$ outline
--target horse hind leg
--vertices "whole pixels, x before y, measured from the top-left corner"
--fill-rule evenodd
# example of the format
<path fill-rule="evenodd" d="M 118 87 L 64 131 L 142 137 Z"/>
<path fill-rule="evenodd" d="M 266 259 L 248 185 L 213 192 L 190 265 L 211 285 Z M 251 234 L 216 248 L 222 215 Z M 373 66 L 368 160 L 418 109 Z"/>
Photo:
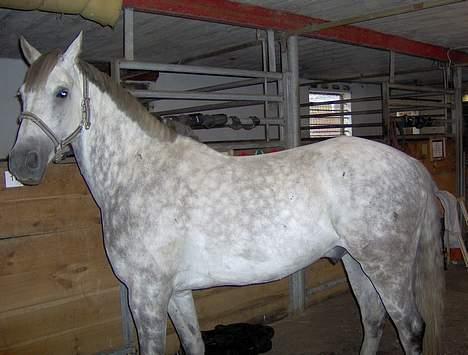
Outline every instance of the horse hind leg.
<path fill-rule="evenodd" d="M 383 260 L 379 265 L 377 269 L 366 269 L 366 265 L 361 264 L 364 271 L 372 282 L 388 314 L 392 320 L 397 330 L 401 344 L 406 355 L 418 355 L 422 354 L 422 343 L 424 335 L 425 324 L 417 308 L 412 277 L 412 272 L 407 270 L 403 265 L 399 270 L 393 270 L 392 274 L 382 271 L 389 268 L 385 268 L 385 263 Z"/>
<path fill-rule="evenodd" d="M 185 292 L 174 293 L 170 299 L 168 309 L 169 315 L 175 327 L 178 334 L 186 355 L 203 355 L 205 352 L 204 344 L 201 335 L 197 318 L 196 311 L 191 291 L 183 291 Z"/>
<path fill-rule="evenodd" d="M 422 346 L 425 328 L 425 323 L 420 314 L 417 308 L 413 291 L 411 286 L 405 285 L 401 287 L 408 287 L 404 290 L 400 290 L 399 295 L 395 294 L 392 296 L 388 295 L 388 291 L 382 298 L 386 308 L 397 329 L 402 347 L 407 355 L 418 355 L 422 354 Z"/>
<path fill-rule="evenodd" d="M 378 294 L 368 277 L 366 276 L 358 262 L 348 254 L 341 257 L 347 273 L 350 284 L 360 309 L 361 316 L 361 320 L 363 327 L 363 341 L 361 346 L 360 355 L 372 355 L 377 353 L 385 322 L 387 315 L 386 311 Z"/>

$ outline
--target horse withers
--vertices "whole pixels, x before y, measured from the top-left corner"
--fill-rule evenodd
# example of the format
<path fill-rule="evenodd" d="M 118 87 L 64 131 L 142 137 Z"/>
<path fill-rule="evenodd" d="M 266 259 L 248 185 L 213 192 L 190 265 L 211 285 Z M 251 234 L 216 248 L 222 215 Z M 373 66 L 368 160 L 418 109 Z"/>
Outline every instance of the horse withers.
<path fill-rule="evenodd" d="M 27 184 L 39 184 L 49 162 L 61 158 L 65 147 L 72 146 L 80 170 L 101 211 L 105 247 L 115 274 L 128 287 L 130 306 L 138 332 L 141 354 L 164 355 L 167 315 L 171 317 L 187 354 L 202 355 L 204 351 L 191 290 L 224 285 L 245 285 L 277 280 L 305 267 L 323 256 L 342 259 L 361 312 L 364 336 L 360 354 L 376 354 L 387 314 L 393 320 L 405 354 L 438 354 L 443 300 L 443 274 L 439 219 L 434 194 L 437 190 L 429 174 L 419 162 L 388 146 L 359 138 L 342 137 L 274 154 L 240 158 L 225 156 L 187 137 L 179 136 L 152 116 L 128 93 L 104 74 L 79 58 L 82 40 L 81 33 L 63 54 L 56 50 L 42 55 L 25 40 L 21 39 L 23 53 L 30 66 L 20 92 L 23 108 L 17 139 L 10 155 L 10 169 L 17 178 Z"/>

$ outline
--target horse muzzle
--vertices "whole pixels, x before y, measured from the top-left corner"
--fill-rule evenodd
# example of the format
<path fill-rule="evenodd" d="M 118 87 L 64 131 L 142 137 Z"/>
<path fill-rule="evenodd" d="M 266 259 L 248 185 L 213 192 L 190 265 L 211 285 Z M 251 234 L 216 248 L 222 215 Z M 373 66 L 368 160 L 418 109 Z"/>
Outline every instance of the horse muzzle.
<path fill-rule="evenodd" d="M 9 154 L 9 171 L 22 183 L 28 185 L 37 185 L 42 181 L 48 162 L 48 155 L 44 150 L 37 146 L 18 146 L 16 144 Z"/>

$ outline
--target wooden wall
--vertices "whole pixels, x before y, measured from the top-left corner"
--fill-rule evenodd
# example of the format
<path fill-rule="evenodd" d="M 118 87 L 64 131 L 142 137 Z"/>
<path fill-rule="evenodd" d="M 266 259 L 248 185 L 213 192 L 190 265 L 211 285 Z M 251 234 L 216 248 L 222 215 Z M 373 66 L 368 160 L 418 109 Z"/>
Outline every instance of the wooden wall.
<path fill-rule="evenodd" d="M 456 147 L 455 142 L 451 139 L 447 139 L 446 144 L 446 159 L 431 161 L 429 146 L 430 142 L 428 138 L 420 140 L 409 141 L 404 145 L 402 150 L 408 154 L 421 161 L 431 174 L 439 189 L 448 191 L 455 195 L 456 195 Z"/>
<path fill-rule="evenodd" d="M 111 271 L 103 247 L 99 212 L 74 164 L 49 165 L 45 181 L 40 186 L 5 189 L 3 180 L 0 189 L 0 354 L 38 355 L 91 354 L 117 349 L 123 346 L 118 282 Z M 195 292 L 196 305 L 202 329 L 212 329 L 215 325 L 236 322 L 269 322 L 286 316 L 288 311 L 288 278 L 273 283 L 242 287 L 221 287 Z M 312 290 L 307 298 L 307 306 L 348 289 L 347 284 L 341 281 L 329 288 L 315 288 L 337 279 L 342 281 L 344 275 L 341 265 L 334 266 L 324 259 L 306 269 L 306 287 Z M 179 347 L 176 333 L 168 324 L 167 354 L 173 354 Z M 6 165 L 2 164 L 0 170 L 3 178 Z"/>
<path fill-rule="evenodd" d="M 101 235 L 99 212 L 74 164 L 50 165 L 45 183 L 36 187 L 6 188 L 3 181 L 0 190 L 0 354 L 35 355 L 93 354 L 99 351 L 115 349 L 123 346 L 118 284 L 105 257 Z M 5 164 L 0 167 L 3 180 Z"/>

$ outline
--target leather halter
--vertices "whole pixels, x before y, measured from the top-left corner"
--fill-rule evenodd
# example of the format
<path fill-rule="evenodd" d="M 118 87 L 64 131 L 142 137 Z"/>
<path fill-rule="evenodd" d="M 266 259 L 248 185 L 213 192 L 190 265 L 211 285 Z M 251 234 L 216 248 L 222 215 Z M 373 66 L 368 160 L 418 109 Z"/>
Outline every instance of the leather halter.
<path fill-rule="evenodd" d="M 82 113 L 82 118 L 78 126 L 74 131 L 64 138 L 60 139 L 40 117 L 33 113 L 28 111 L 23 111 L 20 115 L 19 121 L 21 122 L 23 119 L 27 119 L 34 123 L 50 138 L 54 145 L 55 154 L 54 159 L 55 162 L 60 162 L 63 158 L 65 148 L 71 144 L 76 139 L 83 129 L 89 129 L 91 124 L 90 117 L 90 108 L 89 87 L 88 80 L 83 74 L 83 97 L 81 105 Z"/>

